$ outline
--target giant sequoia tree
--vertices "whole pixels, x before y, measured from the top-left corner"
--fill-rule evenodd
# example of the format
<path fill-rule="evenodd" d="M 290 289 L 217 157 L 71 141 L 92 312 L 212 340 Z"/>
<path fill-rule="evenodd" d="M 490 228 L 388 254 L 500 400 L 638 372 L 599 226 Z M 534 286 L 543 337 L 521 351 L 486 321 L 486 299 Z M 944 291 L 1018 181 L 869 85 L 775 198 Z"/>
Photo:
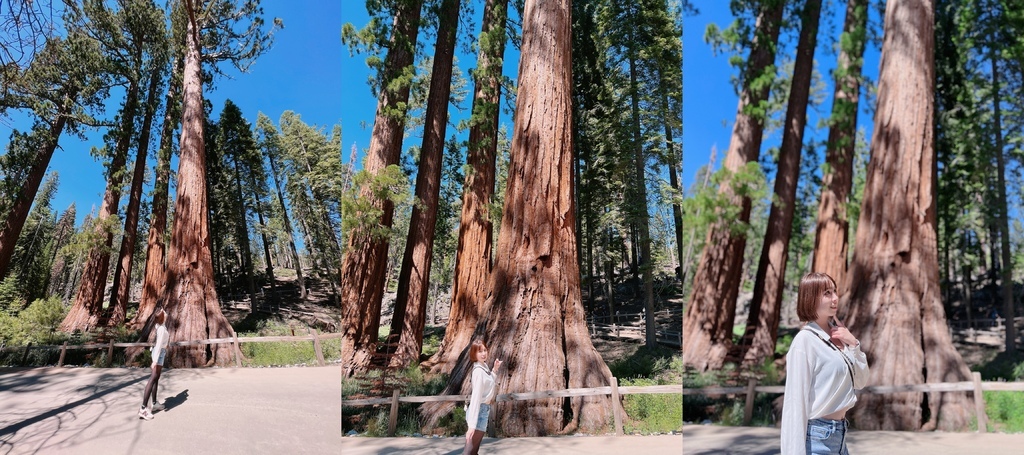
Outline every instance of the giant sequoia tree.
<path fill-rule="evenodd" d="M 494 269 L 491 276 L 491 308 L 484 337 L 495 359 L 504 359 L 508 370 L 500 371 L 496 386 L 501 393 L 607 386 L 612 373 L 592 345 L 585 323 L 579 284 L 572 177 L 570 1 L 526 1 L 523 13 L 523 36 L 515 126 L 504 209 Z M 607 397 L 557 398 L 497 403 L 495 425 L 503 435 L 541 435 L 578 430 L 593 431 L 605 427 L 613 405 Z"/>
<path fill-rule="evenodd" d="M 395 206 L 388 196 L 389 187 L 380 185 L 384 174 L 399 172 L 397 166 L 400 156 L 402 139 L 416 39 L 419 29 L 421 0 L 399 0 L 394 3 L 394 25 L 380 79 L 380 90 L 377 111 L 369 150 L 364 168 L 364 179 L 359 190 L 359 198 L 365 203 L 352 211 L 352 217 L 366 220 L 354 227 L 347 236 L 348 242 L 342 261 L 341 272 L 341 299 L 343 332 L 341 353 L 344 378 L 368 366 L 379 328 L 381 299 L 383 295 L 386 274 L 388 242 L 387 234 L 381 231 L 391 228 Z"/>
<path fill-rule="evenodd" d="M 269 43 L 270 36 L 262 31 L 262 11 L 257 1 L 247 1 L 240 5 L 224 0 L 202 1 L 182 0 L 188 22 L 184 60 L 182 122 L 177 191 L 170 247 L 167 260 L 166 281 L 162 299 L 168 312 L 168 325 L 171 341 L 194 340 L 233 336 L 233 330 L 221 311 L 214 284 L 206 196 L 204 137 L 204 118 L 201 69 L 207 32 L 221 39 L 219 53 L 212 48 L 209 55 L 227 59 L 243 66 L 261 53 Z M 231 349 L 225 345 L 171 347 L 170 364 L 175 367 L 194 367 L 213 363 L 222 364 L 230 361 Z M 252 25 L 244 32 L 235 32 L 234 27 L 243 20 Z"/>
<path fill-rule="evenodd" d="M 858 334 L 871 366 L 870 384 L 894 385 L 968 381 L 971 373 L 952 344 L 939 291 L 935 188 L 937 167 L 933 142 L 934 114 L 934 4 L 928 0 L 893 0 L 887 3 L 876 115 L 867 176 L 849 279 L 839 307 L 850 310 L 846 323 Z M 876 430 L 963 429 L 969 425 L 970 401 L 963 392 L 907 393 L 862 395 L 853 415 L 860 428 Z"/>
<path fill-rule="evenodd" d="M 471 169 L 466 174 L 460 223 L 449 321 L 437 353 L 427 363 L 433 373 L 450 372 L 460 355 L 469 345 L 479 317 L 483 313 L 492 264 L 491 257 L 493 234 L 493 223 L 489 212 L 495 183 L 495 161 L 498 134 L 502 57 L 507 39 L 506 32 L 507 0 L 489 0 L 485 3 L 479 43 L 478 68 L 473 73 L 475 83 L 467 158 L 467 166 Z"/>
<path fill-rule="evenodd" d="M 735 176 L 749 170 L 749 166 L 756 166 L 760 152 L 764 118 L 764 102 L 768 99 L 770 84 L 764 82 L 774 76 L 775 49 L 785 2 L 781 0 L 763 0 L 760 4 L 756 30 L 751 52 L 742 76 L 743 86 L 729 148 L 724 163 L 727 174 L 720 185 L 718 192 L 736 212 L 722 215 L 709 229 L 688 302 L 683 327 L 686 339 L 683 347 L 684 363 L 701 371 L 721 368 L 732 343 L 732 330 L 735 317 L 735 309 L 741 278 L 746 236 L 741 227 L 749 222 L 752 201 Z"/>

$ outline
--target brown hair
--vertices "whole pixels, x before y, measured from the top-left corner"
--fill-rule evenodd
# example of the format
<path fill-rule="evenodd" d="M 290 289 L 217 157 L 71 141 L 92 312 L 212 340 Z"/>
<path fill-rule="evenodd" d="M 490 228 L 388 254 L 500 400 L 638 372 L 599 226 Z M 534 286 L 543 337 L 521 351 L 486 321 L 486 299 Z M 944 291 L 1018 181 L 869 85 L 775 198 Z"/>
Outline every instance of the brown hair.
<path fill-rule="evenodd" d="M 160 325 L 164 324 L 164 323 L 166 319 L 166 313 L 163 308 L 159 308 L 154 314 L 154 321 L 155 323 Z"/>
<path fill-rule="evenodd" d="M 824 292 L 829 289 L 837 290 L 837 286 L 833 278 L 824 273 L 813 272 L 805 275 L 801 280 L 799 286 L 797 304 L 797 310 L 798 318 L 802 321 L 811 321 L 817 319 L 817 307 Z"/>
<path fill-rule="evenodd" d="M 470 362 L 474 362 L 478 361 L 478 354 L 481 349 L 486 349 L 486 347 L 481 340 L 476 340 L 471 343 L 469 354 Z"/>

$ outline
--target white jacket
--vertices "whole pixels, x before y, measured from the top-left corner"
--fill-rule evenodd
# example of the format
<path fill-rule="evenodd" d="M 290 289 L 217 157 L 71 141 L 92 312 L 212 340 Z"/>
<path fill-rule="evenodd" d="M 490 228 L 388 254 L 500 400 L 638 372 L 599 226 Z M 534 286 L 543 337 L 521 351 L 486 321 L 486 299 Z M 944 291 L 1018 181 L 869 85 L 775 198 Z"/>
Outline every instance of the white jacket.
<path fill-rule="evenodd" d="M 472 431 L 475 427 L 479 414 L 481 404 L 493 404 L 496 393 L 495 381 L 493 373 L 487 365 L 481 362 L 474 362 L 471 378 L 472 389 L 470 402 L 466 414 L 468 429 Z"/>
<path fill-rule="evenodd" d="M 162 352 L 166 350 L 169 340 L 169 335 L 165 325 L 160 324 L 156 326 L 157 336 L 154 345 L 151 349 L 152 351 L 152 357 L 154 364 Z"/>
<path fill-rule="evenodd" d="M 840 350 L 829 342 L 829 334 L 814 322 L 809 322 L 794 338 L 787 357 L 787 370 L 783 408 L 781 436 L 781 451 L 783 455 L 805 454 L 806 450 L 806 429 L 808 420 L 814 419 L 853 407 L 857 400 L 854 390 L 863 388 L 867 384 L 869 371 L 866 355 L 859 348 L 847 346 Z"/>

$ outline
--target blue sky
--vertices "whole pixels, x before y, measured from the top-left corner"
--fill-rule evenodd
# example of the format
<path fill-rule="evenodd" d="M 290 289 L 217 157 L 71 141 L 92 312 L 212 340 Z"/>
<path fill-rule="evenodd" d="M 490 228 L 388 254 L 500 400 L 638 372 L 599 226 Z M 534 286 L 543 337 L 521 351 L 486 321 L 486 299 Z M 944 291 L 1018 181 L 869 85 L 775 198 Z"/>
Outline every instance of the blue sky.
<path fill-rule="evenodd" d="M 684 17 L 684 139 L 683 180 L 686 187 L 691 185 L 699 168 L 707 165 L 713 145 L 718 151 L 715 169 L 720 167 L 728 148 L 737 109 L 738 98 L 730 80 L 738 71 L 729 65 L 729 54 L 715 55 L 711 46 L 704 41 L 705 31 L 709 23 L 715 23 L 720 28 L 725 28 L 735 20 L 729 9 L 729 2 L 721 0 L 693 0 L 693 4 L 701 14 Z M 845 1 L 825 0 L 820 26 L 817 50 L 815 54 L 816 70 L 822 74 L 827 97 L 818 109 L 808 109 L 808 126 L 805 132 L 805 143 L 811 138 L 822 140 L 827 137 L 828 129 L 812 130 L 822 116 L 826 117 L 830 114 L 834 87 L 830 71 L 835 67 L 836 53 L 831 47 L 839 36 L 845 15 Z M 877 81 L 879 66 L 879 53 L 877 47 L 869 42 L 862 73 L 872 81 Z M 868 133 L 868 141 L 873 125 L 873 119 L 868 111 L 862 89 L 858 126 Z M 760 155 L 766 157 L 769 147 L 778 147 L 781 142 L 781 131 L 765 134 Z M 796 42 L 796 31 L 782 37 L 785 55 L 791 59 Z M 872 10 L 868 20 L 879 24 L 876 10 Z M 769 175 L 769 185 L 773 184 L 773 176 Z"/>
<path fill-rule="evenodd" d="M 341 25 L 344 21 L 341 1 L 315 1 L 262 0 L 266 21 L 279 16 L 284 22 L 285 28 L 277 31 L 273 47 L 262 56 L 243 75 L 232 68 L 224 70 L 231 78 L 218 78 L 212 86 L 204 86 L 204 95 L 213 105 L 213 115 L 218 117 L 226 99 L 232 100 L 251 124 L 255 124 L 258 112 L 262 111 L 276 123 L 284 110 L 291 110 L 299 114 L 304 122 L 324 127 L 329 133 L 332 126 L 343 120 L 343 94 L 369 91 L 337 83 L 342 77 L 343 56 L 348 57 L 340 41 Z M 90 147 L 102 145 L 103 129 L 90 132 L 85 142 L 66 135 L 62 137 L 48 169 L 59 173 L 60 185 L 52 203 L 54 209 L 61 213 L 74 201 L 77 207 L 77 219 L 80 224 L 86 213 L 98 210 L 106 186 L 103 165 L 89 155 Z M 16 114 L 0 123 L 0 139 L 5 151 L 12 127 L 23 129 L 29 125 L 25 116 Z M 122 100 L 113 96 L 108 102 L 107 118 L 112 118 Z M 155 166 L 155 157 L 150 147 L 150 164 Z M 140 228 L 145 230 L 149 220 L 140 220 Z M 342 127 L 356 130 L 355 126 L 345 122 Z M 172 173 L 177 171 L 176 159 L 172 164 Z M 359 2 L 345 0 L 346 5 Z"/>

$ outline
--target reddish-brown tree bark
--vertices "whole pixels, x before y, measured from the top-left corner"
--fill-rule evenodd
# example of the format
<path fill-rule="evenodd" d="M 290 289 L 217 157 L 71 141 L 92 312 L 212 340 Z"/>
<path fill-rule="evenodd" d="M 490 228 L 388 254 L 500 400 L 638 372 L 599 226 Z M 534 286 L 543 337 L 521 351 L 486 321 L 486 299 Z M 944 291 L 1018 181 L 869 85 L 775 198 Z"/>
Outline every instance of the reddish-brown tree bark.
<path fill-rule="evenodd" d="M 852 188 L 853 167 L 860 88 L 861 65 L 866 42 L 867 0 L 848 0 L 843 34 L 847 38 L 839 40 L 843 43 L 837 62 L 831 122 L 826 152 L 826 171 L 823 176 L 821 197 L 819 205 L 812 265 L 812 271 L 825 273 L 833 277 L 840 289 L 844 288 L 847 271 L 849 224 L 847 205 Z"/>
<path fill-rule="evenodd" d="M 450 313 L 444 336 L 437 353 L 425 363 L 433 374 L 451 372 L 459 357 L 469 346 L 479 318 L 484 311 L 484 303 L 489 290 L 493 236 L 493 225 L 489 211 L 495 183 L 495 159 L 496 155 L 502 60 L 506 39 L 507 0 L 489 0 L 485 2 L 478 57 L 478 70 L 474 72 L 475 84 L 472 110 L 474 119 L 470 127 L 467 163 L 471 169 L 466 175 L 458 239 Z"/>
<path fill-rule="evenodd" d="M 162 294 L 164 285 L 166 245 L 164 239 L 167 227 L 167 213 L 171 156 L 173 136 L 178 121 L 176 117 L 180 116 L 180 101 L 179 96 L 184 60 L 175 57 L 175 63 L 171 65 L 173 69 L 165 98 L 165 116 L 163 120 L 155 179 L 149 232 L 147 239 L 147 256 L 144 272 L 143 287 L 138 310 L 130 325 L 142 331 L 142 339 L 148 339 L 150 317 L 157 307 L 158 298 Z"/>
<path fill-rule="evenodd" d="M 743 255 L 746 242 L 745 233 L 736 232 L 736 224 L 749 222 L 751 199 L 734 191 L 731 178 L 727 177 L 720 183 L 719 194 L 729 201 L 730 206 L 740 208 L 735 218 L 727 219 L 723 217 L 709 228 L 704 247 L 693 282 L 693 290 L 686 307 L 683 329 L 685 336 L 683 351 L 684 364 L 701 371 L 721 368 L 732 345 L 732 334 L 737 296 L 742 277 Z M 763 116 L 750 114 L 750 110 L 768 99 L 769 84 L 751 87 L 753 80 L 761 75 L 773 64 L 784 2 L 777 0 L 768 0 L 764 5 L 758 18 L 754 42 L 744 76 L 744 85 L 738 105 L 736 121 L 724 165 L 729 173 L 738 173 L 749 163 L 757 162 L 763 133 Z"/>
<path fill-rule="evenodd" d="M 580 295 L 572 179 L 570 10 L 569 1 L 526 1 L 523 14 L 523 36 L 516 115 L 506 197 L 494 269 L 491 278 L 490 312 L 480 319 L 487 326 L 483 337 L 494 359 L 504 360 L 496 381 L 498 393 L 521 392 L 605 386 L 610 382 L 611 373 L 589 339 Z M 598 431 L 605 427 L 611 414 L 611 403 L 607 396 L 566 399 L 560 398 L 496 403 L 493 415 L 498 433 L 505 436 L 536 436 L 577 430 Z M 448 383 L 447 393 L 457 393 L 470 385 L 467 381 Z M 463 355 L 454 370 L 466 370 L 470 363 Z"/>
<path fill-rule="evenodd" d="M 410 226 L 398 282 L 398 289 L 390 334 L 398 339 L 398 345 L 390 363 L 392 367 L 405 367 L 418 360 L 421 353 L 436 224 L 441 175 L 441 164 L 447 124 L 453 60 L 457 34 L 460 4 L 459 0 L 444 0 L 440 5 L 438 30 L 425 118 L 425 127 L 416 182 L 416 197 L 418 202 L 413 208 L 410 221 Z"/>
<path fill-rule="evenodd" d="M 133 172 L 132 183 L 129 195 L 129 201 L 125 211 L 125 218 L 124 229 L 118 259 L 115 265 L 114 277 L 109 306 L 112 312 L 107 325 L 113 327 L 120 325 L 126 317 L 131 277 L 131 270 L 137 240 L 139 207 L 141 203 L 142 190 L 147 162 L 148 147 L 153 118 L 158 107 L 157 98 L 157 92 L 163 76 L 163 71 L 157 70 L 152 73 L 148 90 L 143 123 L 139 138 L 137 154 Z"/>
<path fill-rule="evenodd" d="M 348 245 L 343 257 L 341 271 L 341 297 L 343 336 L 341 344 L 342 377 L 348 377 L 369 365 L 377 337 L 380 319 L 380 310 L 386 272 L 388 240 L 357 227 L 348 236 Z M 405 107 L 409 94 L 409 85 L 405 83 L 396 88 L 390 86 L 413 62 L 416 39 L 418 33 L 421 5 L 421 0 L 397 1 L 393 31 L 385 64 L 383 81 L 370 145 L 364 168 L 370 175 L 378 175 L 388 167 L 399 162 L 405 119 Z M 391 227 L 394 208 L 392 200 L 377 198 L 370 185 L 363 185 L 359 196 L 381 211 L 378 226 Z"/>
<path fill-rule="evenodd" d="M 134 132 L 135 111 L 138 105 L 139 89 L 137 80 L 131 80 L 127 91 L 125 105 L 120 114 L 122 120 L 113 156 L 109 165 L 107 187 L 97 216 L 94 230 L 95 238 L 99 243 L 92 244 L 83 269 L 81 282 L 75 301 L 61 325 L 61 330 L 67 332 L 78 330 L 86 331 L 100 323 L 100 319 L 110 263 L 110 252 L 114 236 L 112 223 L 116 222 L 122 185 L 130 140 Z"/>
<path fill-rule="evenodd" d="M 161 298 L 168 313 L 167 325 L 171 341 L 196 340 L 232 337 L 234 331 L 221 311 L 214 284 L 206 196 L 204 130 L 204 112 L 202 106 L 201 52 L 201 36 L 197 5 L 187 1 L 184 3 L 188 17 L 182 84 L 183 92 L 182 129 L 180 143 L 175 214 L 166 269 L 166 284 Z M 226 364 L 231 360 L 232 350 L 228 344 L 209 345 L 209 355 L 205 346 L 172 346 L 169 350 L 169 362 L 171 367 L 195 367 L 213 364 Z"/>
<path fill-rule="evenodd" d="M 940 295 L 937 249 L 936 158 L 934 147 L 934 8 L 930 0 L 894 0 L 887 3 L 878 96 L 870 158 L 849 280 L 839 308 L 850 311 L 846 323 L 861 341 L 871 367 L 869 385 L 894 385 L 970 381 L 970 372 L 951 342 Z M 964 392 L 939 392 L 935 393 L 909 392 L 892 394 L 862 394 L 852 412 L 858 428 L 872 430 L 967 429 L 970 419 L 971 402 Z M 925 422 L 923 410 L 928 409 L 929 419 Z"/>
<path fill-rule="evenodd" d="M 752 366 L 759 365 L 774 354 L 777 337 L 784 288 L 789 246 L 796 203 L 796 193 L 799 177 L 803 139 L 821 7 L 821 0 L 807 0 L 802 13 L 803 17 L 786 116 L 774 187 L 774 196 L 770 209 L 766 233 L 757 270 L 750 311 L 743 343 L 748 347 L 744 355 L 743 363 Z"/>

